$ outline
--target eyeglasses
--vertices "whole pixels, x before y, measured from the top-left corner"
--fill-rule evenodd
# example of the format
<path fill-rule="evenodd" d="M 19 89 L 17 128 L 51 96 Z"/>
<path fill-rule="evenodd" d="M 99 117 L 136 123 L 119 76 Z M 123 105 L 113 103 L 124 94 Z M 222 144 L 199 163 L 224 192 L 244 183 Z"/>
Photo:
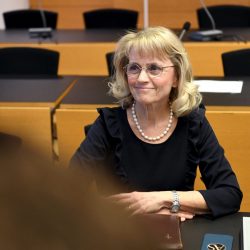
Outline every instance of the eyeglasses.
<path fill-rule="evenodd" d="M 146 67 L 141 67 L 139 64 L 135 63 L 128 63 L 124 68 L 125 71 L 128 77 L 139 77 L 140 74 L 143 69 L 145 70 L 148 75 L 148 76 L 152 77 L 156 77 L 160 76 L 165 68 L 175 67 L 174 66 L 174 65 L 165 66 L 163 67 L 158 65 L 154 63 L 146 65 Z"/>

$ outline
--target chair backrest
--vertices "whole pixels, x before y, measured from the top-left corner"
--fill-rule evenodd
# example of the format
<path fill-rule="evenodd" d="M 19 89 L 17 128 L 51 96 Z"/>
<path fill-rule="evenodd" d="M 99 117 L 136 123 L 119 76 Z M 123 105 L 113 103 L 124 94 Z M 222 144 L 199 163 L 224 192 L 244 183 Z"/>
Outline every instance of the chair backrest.
<path fill-rule="evenodd" d="M 136 29 L 137 27 L 138 15 L 138 11 L 123 9 L 98 9 L 89 11 L 83 13 L 83 18 L 86 30 L 87 29 L 94 29 L 92 28 L 105 29 Z"/>
<path fill-rule="evenodd" d="M 58 69 L 59 63 L 59 52 L 41 48 L 19 47 L 7 47 L 5 48 L 0 48 L 0 75 L 1 77 L 5 76 L 9 77 L 22 76 L 57 76 Z"/>
<path fill-rule="evenodd" d="M 93 124 L 89 124 L 84 126 L 84 131 L 86 137 L 88 133 L 92 125 Z"/>
<path fill-rule="evenodd" d="M 23 29 L 34 28 L 47 27 L 51 27 L 52 29 L 56 29 L 57 25 L 58 13 L 50 11 L 30 9 L 25 9 L 21 10 L 10 11 L 3 13 L 3 17 L 6 29 Z"/>
<path fill-rule="evenodd" d="M 114 56 L 114 52 L 109 52 L 107 53 L 106 54 L 106 60 L 108 71 L 109 76 L 112 76 L 114 73 L 114 66 L 113 62 Z"/>
<path fill-rule="evenodd" d="M 250 49 L 240 49 L 242 50 L 237 50 L 223 53 L 222 55 L 222 59 L 224 74 L 226 76 L 250 76 Z"/>
<path fill-rule="evenodd" d="M 214 6 L 209 6 L 207 7 L 215 22 L 217 28 L 250 27 L 250 7 L 246 6 L 236 5 L 216 5 Z M 197 11 L 198 24 L 200 29 L 211 29 L 212 25 L 210 20 L 204 8 L 198 8 Z"/>

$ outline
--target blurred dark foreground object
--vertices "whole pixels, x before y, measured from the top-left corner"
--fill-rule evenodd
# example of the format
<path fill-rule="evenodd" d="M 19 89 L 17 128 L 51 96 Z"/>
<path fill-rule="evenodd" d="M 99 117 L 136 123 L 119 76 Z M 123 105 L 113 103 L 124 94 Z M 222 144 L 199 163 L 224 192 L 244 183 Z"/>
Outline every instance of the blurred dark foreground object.
<path fill-rule="evenodd" d="M 16 136 L 0 132 L 0 156 L 2 155 L 6 156 L 7 154 L 11 154 L 16 153 L 18 149 L 20 149 L 22 142 L 21 138 L 20 138 Z"/>
<path fill-rule="evenodd" d="M 12 154 L 11 157 L 0 157 L 0 249 L 31 250 L 93 250 L 97 249 L 108 250 L 152 250 L 157 248 L 155 240 L 148 233 L 135 218 L 130 220 L 131 216 L 119 206 L 112 203 L 108 199 L 98 196 L 94 191 L 89 188 L 87 176 L 83 176 L 83 172 L 76 169 L 72 170 L 61 166 L 54 165 L 33 150 L 21 149 Z"/>
<path fill-rule="evenodd" d="M 143 234 L 144 232 L 146 238 L 150 238 L 155 246 L 156 248 L 155 249 L 167 250 L 176 249 L 182 249 L 183 247 L 182 241 L 181 239 L 180 224 L 180 220 L 178 216 L 172 215 L 150 214 L 143 214 L 145 215 L 135 216 L 135 220 L 143 229 Z M 133 217 L 130 218 L 133 219 Z"/>

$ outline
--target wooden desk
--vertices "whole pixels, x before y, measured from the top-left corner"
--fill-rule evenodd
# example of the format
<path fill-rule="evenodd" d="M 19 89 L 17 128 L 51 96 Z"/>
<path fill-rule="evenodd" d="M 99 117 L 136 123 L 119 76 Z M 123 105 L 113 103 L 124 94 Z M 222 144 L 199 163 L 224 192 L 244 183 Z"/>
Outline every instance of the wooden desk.
<path fill-rule="evenodd" d="M 225 153 L 238 177 L 244 196 L 241 211 L 250 211 L 250 178 L 248 166 L 250 161 L 250 97 L 250 82 L 248 77 L 245 81 L 241 94 L 220 94 L 204 93 L 203 95 L 207 110 L 207 117 L 211 124 L 222 146 L 225 150 Z M 84 138 L 84 126 L 93 122 L 98 115 L 95 107 L 114 105 L 113 99 L 106 94 L 107 90 L 105 83 L 104 77 L 85 78 L 81 78 L 74 86 L 66 97 L 62 101 L 59 109 L 56 110 L 57 129 L 58 135 L 59 159 L 66 166 L 69 160 Z M 196 188 L 203 188 L 203 185 L 197 177 Z M 98 88 L 98 96 L 96 94 Z"/>
<path fill-rule="evenodd" d="M 38 150 L 50 157 L 52 156 L 52 122 L 51 115 L 55 108 L 66 94 L 69 90 L 74 81 L 74 77 L 62 77 L 64 78 L 52 79 L 0 79 L 0 131 L 21 137 L 24 145 L 33 145 Z"/>
<path fill-rule="evenodd" d="M 29 36 L 28 31 L 0 31 L 0 47 L 15 46 L 25 46 L 51 49 L 60 52 L 59 74 L 64 75 L 88 75 L 99 76 L 108 75 L 107 66 L 105 56 L 106 53 L 115 50 L 117 40 L 124 34 L 124 31 L 118 30 L 59 30 L 53 32 L 53 36 L 52 39 L 38 40 L 40 39 L 31 39 Z M 184 45 L 189 55 L 193 68 L 194 75 L 199 76 L 223 76 L 221 57 L 221 53 L 228 51 L 246 48 L 250 48 L 250 42 L 234 41 L 232 37 L 230 41 L 227 37 L 226 41 L 218 42 L 192 42 L 187 39 L 184 41 Z M 225 30 L 225 34 L 238 34 L 246 41 L 250 41 L 250 38 L 248 30 L 230 30 Z"/>

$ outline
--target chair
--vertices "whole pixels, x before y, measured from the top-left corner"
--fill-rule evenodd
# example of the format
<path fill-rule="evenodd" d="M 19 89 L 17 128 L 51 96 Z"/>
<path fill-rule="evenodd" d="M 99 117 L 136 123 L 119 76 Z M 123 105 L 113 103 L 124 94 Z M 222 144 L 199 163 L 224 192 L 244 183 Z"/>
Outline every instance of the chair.
<path fill-rule="evenodd" d="M 85 28 L 88 29 L 92 29 L 96 28 L 101 29 L 136 29 L 137 27 L 138 15 L 138 11 L 123 9 L 95 9 L 97 10 L 88 11 L 83 13 L 83 19 L 85 24 Z"/>
<path fill-rule="evenodd" d="M 92 125 L 93 124 L 89 124 L 84 126 L 84 131 L 86 137 L 88 133 Z"/>
<path fill-rule="evenodd" d="M 209 11 L 215 22 L 216 26 L 216 28 L 221 28 L 246 27 L 250 27 L 250 7 L 246 6 L 234 5 L 216 5 L 214 6 L 208 6 L 207 8 Z M 204 8 L 197 9 L 198 24 L 200 29 L 211 29 L 212 25 L 210 20 Z"/>
<path fill-rule="evenodd" d="M 22 10 L 9 11 L 4 13 L 3 12 L 3 17 L 6 29 L 25 29 L 32 28 L 49 27 L 56 30 L 58 15 L 56 12 L 31 9 L 24 9 Z"/>
<path fill-rule="evenodd" d="M 114 52 L 109 52 L 107 53 L 106 54 L 106 59 L 108 71 L 109 76 L 112 76 L 114 73 L 114 67 L 113 62 L 114 56 Z"/>
<path fill-rule="evenodd" d="M 14 77 L 17 76 L 57 76 L 59 61 L 59 52 L 41 48 L 19 47 L 9 47 L 5 48 L 0 48 L 0 76 Z"/>
<path fill-rule="evenodd" d="M 250 70 L 249 64 L 250 66 L 250 49 L 240 49 L 242 50 L 237 50 L 223 53 L 222 55 L 222 59 L 224 74 L 226 76 L 234 77 L 237 76 L 250 76 Z"/>

